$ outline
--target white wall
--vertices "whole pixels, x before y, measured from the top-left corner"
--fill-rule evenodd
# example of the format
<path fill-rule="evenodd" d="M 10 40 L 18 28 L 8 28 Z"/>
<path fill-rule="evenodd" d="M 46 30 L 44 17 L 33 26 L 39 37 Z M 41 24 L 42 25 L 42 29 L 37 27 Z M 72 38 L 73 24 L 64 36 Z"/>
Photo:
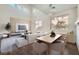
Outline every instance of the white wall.
<path fill-rule="evenodd" d="M 41 11 L 35 8 L 33 8 L 32 17 L 32 32 L 34 33 L 35 32 L 39 32 L 37 31 L 42 32 L 40 31 L 44 32 L 48 32 L 50 29 L 50 24 L 49 15 L 48 15 Z M 35 21 L 37 20 L 41 20 L 42 22 L 42 27 L 38 29 L 35 28 Z"/>
<path fill-rule="evenodd" d="M 0 32 L 5 32 L 6 30 L 5 31 L 5 26 L 9 21 L 10 23 L 10 17 L 14 17 L 18 19 L 23 19 L 21 20 L 25 19 L 24 20 L 30 19 L 28 20 L 32 20 L 31 25 L 32 28 L 30 29 L 34 32 L 38 32 L 37 31 L 35 28 L 35 20 L 42 20 L 43 21 L 43 25 L 42 28 L 39 29 L 39 31 L 46 31 L 44 32 L 49 31 L 50 27 L 50 23 L 49 16 L 41 11 L 39 11 L 39 10 L 35 8 L 31 8 L 31 6 L 29 5 L 25 5 L 25 6 L 27 10 L 27 12 L 23 12 L 22 10 L 20 11 L 16 8 L 12 8 L 11 6 L 7 5 L 3 5 L 5 4 L 1 5 L 0 6 Z M 32 12 L 32 10 L 33 10 L 35 9 L 38 11 Z"/>
<path fill-rule="evenodd" d="M 65 10 L 55 14 L 54 16 L 56 16 L 67 15 L 65 14 L 69 15 L 69 21 L 68 19 L 69 23 L 68 28 L 64 29 L 65 30 L 61 29 L 57 29 L 54 27 L 52 27 L 53 30 L 58 33 L 66 33 L 72 31 L 74 31 L 75 37 L 74 35 L 75 39 L 71 42 L 75 42 L 76 40 L 76 31 L 75 27 L 76 29 L 75 22 L 77 19 L 77 8 L 76 7 L 71 9 Z"/>
<path fill-rule="evenodd" d="M 17 10 L 19 9 L 13 8 L 11 6 L 4 4 L 6 5 L 0 5 L 0 32 L 7 31 L 5 30 L 5 26 L 9 21 L 10 23 L 10 17 L 15 17 L 21 19 L 26 19 L 24 20 L 30 19 L 30 9 L 26 4 L 27 10 L 27 12 L 19 11 Z"/>

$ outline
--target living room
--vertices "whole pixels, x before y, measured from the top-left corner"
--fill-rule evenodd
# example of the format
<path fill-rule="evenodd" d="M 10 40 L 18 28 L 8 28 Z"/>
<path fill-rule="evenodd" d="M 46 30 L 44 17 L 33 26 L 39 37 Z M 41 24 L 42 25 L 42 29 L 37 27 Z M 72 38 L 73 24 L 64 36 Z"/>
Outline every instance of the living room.
<path fill-rule="evenodd" d="M 47 55 L 50 54 L 50 55 L 57 55 L 58 54 L 59 55 L 63 54 L 63 55 L 78 55 L 79 54 L 78 51 L 79 51 L 79 42 L 78 42 L 78 23 L 79 23 L 79 21 L 77 21 L 78 20 L 79 11 L 78 10 L 79 10 L 79 5 L 76 4 L 2 4 L 0 5 L 0 53 L 1 53 L 1 55 L 6 55 L 6 54 L 9 55 L 10 54 L 10 55 L 13 55 L 14 54 L 15 55 L 21 54 L 21 55 L 42 55 L 43 54 L 43 55 Z M 50 36 L 52 32 L 55 34 L 55 37 L 53 37 L 54 40 L 53 41 L 51 40 L 51 38 L 48 37 L 48 35 Z M 43 38 L 47 39 L 47 40 L 43 40 L 47 42 L 43 42 L 41 40 L 40 38 L 44 36 L 47 36 Z M 50 47 L 49 45 L 49 42 L 51 42 L 52 41 L 52 44 L 51 44 L 52 46 Z M 65 41 L 62 40 L 60 40 L 61 39 L 63 38 L 63 39 L 66 39 L 66 44 Z M 53 52 L 48 50 L 54 50 L 54 47 L 56 51 L 53 51 Z M 59 38 L 59 40 L 58 41 L 56 40 L 57 39 Z M 59 40 L 60 40 L 61 42 L 59 43 Z M 57 42 L 54 42 L 54 41 L 57 41 Z M 60 34 L 59 36 L 58 34 Z M 50 41 L 48 39 L 50 39 Z M 48 43 L 47 41 L 49 41 Z M 65 49 L 64 47 L 66 47 Z M 50 48 L 50 49 L 47 49 Z M 54 45 L 56 45 L 54 46 Z M 58 46 L 58 45 L 60 45 Z M 62 46 L 62 45 L 64 45 Z M 64 35 L 64 36 L 63 35 Z M 63 37 L 62 36 L 63 36 Z M 63 38 L 64 37 L 64 38 Z M 39 39 L 40 39 L 40 40 Z M 41 42 L 42 42 L 42 43 Z M 54 43 L 53 42 L 54 42 Z M 63 42 L 64 42 L 64 43 Z M 56 43 L 56 44 L 55 43 Z M 52 48 L 51 47 L 52 47 Z M 58 50 L 57 50 L 58 49 Z"/>

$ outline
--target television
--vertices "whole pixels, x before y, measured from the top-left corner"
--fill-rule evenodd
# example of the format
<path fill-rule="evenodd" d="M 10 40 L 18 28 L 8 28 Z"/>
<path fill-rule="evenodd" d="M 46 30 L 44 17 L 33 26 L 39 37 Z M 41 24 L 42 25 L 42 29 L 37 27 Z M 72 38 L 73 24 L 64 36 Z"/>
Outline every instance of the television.
<path fill-rule="evenodd" d="M 28 30 L 28 24 L 17 23 L 16 26 L 16 32 L 22 32 Z"/>

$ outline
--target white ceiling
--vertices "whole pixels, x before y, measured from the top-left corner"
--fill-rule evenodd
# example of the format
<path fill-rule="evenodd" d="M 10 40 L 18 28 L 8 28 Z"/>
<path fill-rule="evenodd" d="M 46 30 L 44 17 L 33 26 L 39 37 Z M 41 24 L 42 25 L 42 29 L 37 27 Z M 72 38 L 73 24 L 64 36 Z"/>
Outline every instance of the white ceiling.
<path fill-rule="evenodd" d="M 33 4 L 30 6 L 37 8 L 42 11 L 46 13 L 51 13 L 49 12 L 55 13 L 59 12 L 72 8 L 77 7 L 77 5 L 75 4 L 53 4 L 55 7 L 55 9 L 50 8 L 49 5 L 50 4 Z"/>

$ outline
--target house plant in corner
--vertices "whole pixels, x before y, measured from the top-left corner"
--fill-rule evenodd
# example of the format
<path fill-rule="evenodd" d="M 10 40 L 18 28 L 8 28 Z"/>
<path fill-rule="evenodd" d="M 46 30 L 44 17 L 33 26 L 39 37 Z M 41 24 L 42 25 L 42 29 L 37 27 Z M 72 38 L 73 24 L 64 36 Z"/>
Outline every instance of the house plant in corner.
<path fill-rule="evenodd" d="M 9 31 L 10 31 L 11 27 L 10 23 L 7 23 L 5 27 L 6 30 Z"/>
<path fill-rule="evenodd" d="M 10 23 L 7 23 L 5 27 L 5 29 L 9 32 L 10 32 L 11 27 Z M 8 35 L 7 37 L 9 37 L 9 34 Z"/>

